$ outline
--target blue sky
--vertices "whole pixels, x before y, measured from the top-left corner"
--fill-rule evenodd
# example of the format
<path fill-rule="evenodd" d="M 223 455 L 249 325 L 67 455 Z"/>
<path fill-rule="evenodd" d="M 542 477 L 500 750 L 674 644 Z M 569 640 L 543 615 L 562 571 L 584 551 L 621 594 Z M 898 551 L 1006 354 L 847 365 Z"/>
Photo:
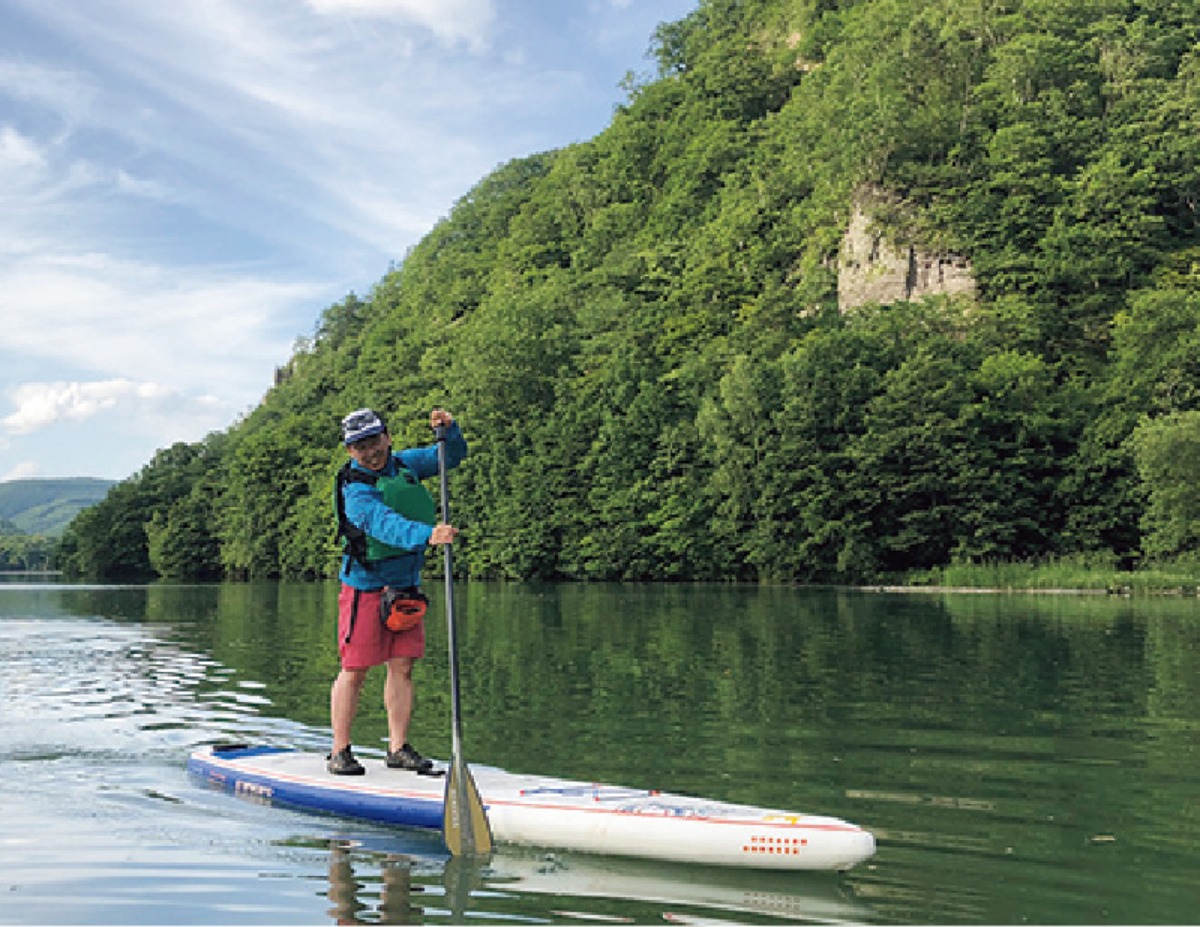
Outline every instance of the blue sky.
<path fill-rule="evenodd" d="M 592 138 L 609 124 L 627 72 L 649 78 L 655 67 L 647 55 L 655 25 L 687 16 L 697 0 L 13 0 L 0 2 L 0 478 L 91 476 L 122 480 L 144 466 L 159 448 L 226 428 L 259 402 L 298 337 L 310 335 L 322 310 L 352 290 L 363 295 L 481 179 L 506 160 Z"/>

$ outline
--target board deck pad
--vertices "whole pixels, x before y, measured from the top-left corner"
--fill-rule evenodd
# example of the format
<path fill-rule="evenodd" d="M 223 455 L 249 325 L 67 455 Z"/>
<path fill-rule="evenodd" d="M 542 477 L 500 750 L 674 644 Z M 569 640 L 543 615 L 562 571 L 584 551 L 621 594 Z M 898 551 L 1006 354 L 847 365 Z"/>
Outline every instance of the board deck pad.
<path fill-rule="evenodd" d="M 514 773 L 493 767 L 471 765 L 471 773 L 483 801 L 495 841 L 588 853 L 765 869 L 846 870 L 875 854 L 875 839 L 869 831 L 836 817 L 764 808 L 643 789 Z M 187 767 L 194 776 L 250 799 L 385 824 L 441 830 L 446 779 L 369 763 L 365 777 L 329 774 L 323 754 L 273 746 L 230 745 L 201 748 L 191 755 Z"/>

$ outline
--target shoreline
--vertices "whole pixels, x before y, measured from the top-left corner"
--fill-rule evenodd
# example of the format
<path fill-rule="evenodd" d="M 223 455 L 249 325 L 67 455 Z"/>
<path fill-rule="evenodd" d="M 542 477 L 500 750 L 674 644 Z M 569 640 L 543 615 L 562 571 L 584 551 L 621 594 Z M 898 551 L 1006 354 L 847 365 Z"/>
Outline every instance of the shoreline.
<path fill-rule="evenodd" d="M 1086 588 L 994 587 L 958 586 L 898 585 L 872 585 L 857 587 L 865 591 L 891 593 L 914 593 L 997 594 L 1013 593 L 1032 594 L 1065 595 L 1131 596 L 1133 592 L 1128 587 L 1118 590 Z"/>

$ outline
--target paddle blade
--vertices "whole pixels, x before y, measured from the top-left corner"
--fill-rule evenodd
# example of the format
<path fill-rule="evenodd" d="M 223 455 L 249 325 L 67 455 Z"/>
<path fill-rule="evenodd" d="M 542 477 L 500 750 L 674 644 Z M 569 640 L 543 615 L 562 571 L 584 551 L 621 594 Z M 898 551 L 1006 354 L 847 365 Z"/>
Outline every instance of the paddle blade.
<path fill-rule="evenodd" d="M 445 842 L 452 856 L 476 857 L 489 855 L 492 850 L 492 838 L 485 810 L 475 783 L 466 765 L 455 761 L 451 766 L 447 780 L 444 804 L 443 834 Z"/>

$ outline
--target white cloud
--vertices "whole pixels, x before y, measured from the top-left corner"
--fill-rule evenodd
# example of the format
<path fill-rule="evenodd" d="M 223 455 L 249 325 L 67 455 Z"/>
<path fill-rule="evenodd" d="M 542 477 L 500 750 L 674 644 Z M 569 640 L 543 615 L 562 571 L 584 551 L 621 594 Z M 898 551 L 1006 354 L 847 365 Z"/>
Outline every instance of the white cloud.
<path fill-rule="evenodd" d="M 303 229 L 351 237 L 377 251 L 379 268 L 398 256 L 445 213 L 448 205 L 501 161 L 542 147 L 516 119 L 500 134 L 478 135 L 496 109 L 525 105 L 559 86 L 555 80 L 529 84 L 530 74 L 503 73 L 480 57 L 430 49 L 428 37 L 479 52 L 491 41 L 496 22 L 492 0 L 311 0 L 324 16 L 305 15 L 293 2 L 248 4 L 215 0 L 196 5 L 100 2 L 39 5 L 38 13 L 84 48 L 104 49 L 103 69 L 91 73 L 81 61 L 78 72 L 0 60 L 0 92 L 57 114 L 58 124 L 42 122 L 42 145 L 55 153 L 54 170 L 39 189 L 24 189 L 19 200 L 33 214 L 36 202 L 49 202 L 61 229 L 75 228 L 79 212 L 99 212 L 111 192 L 174 205 L 288 248 Z M 90 138 L 104 139 L 105 166 L 95 164 Z M 67 172 L 74 190 L 89 194 L 63 205 Z M 73 86 L 89 100 L 85 107 L 71 103 Z M 358 24 L 350 14 L 387 16 Z M 496 152 L 496 142 L 508 137 L 509 149 Z M 46 222 L 44 213 L 27 217 L 30 224 Z"/>
<path fill-rule="evenodd" d="M 16 410 L 0 421 L 0 451 L 4 452 L 4 479 L 58 475 L 84 475 L 121 479 L 145 465 L 157 450 L 179 441 L 190 442 L 227 427 L 232 417 L 244 410 L 210 396 L 188 396 L 157 383 L 118 378 L 105 381 L 24 382 L 9 395 Z"/>
<path fill-rule="evenodd" d="M 301 314 L 316 316 L 323 294 L 317 286 L 301 282 L 277 283 L 254 276 L 210 270 L 188 272 L 93 254 L 26 257 L 9 268 L 0 263 L 6 284 L 0 298 L 6 324 L 0 332 L 0 359 L 6 354 L 37 360 L 51 369 L 64 365 L 108 377 L 122 377 L 136 371 L 140 378 L 167 384 L 180 391 L 211 393 L 247 401 L 261 394 L 274 366 L 286 360 L 298 331 L 291 321 Z"/>
<path fill-rule="evenodd" d="M 87 112 L 94 103 L 96 91 L 93 85 L 76 70 L 45 65 L 24 56 L 0 58 L 0 94 L 35 105 L 41 110 L 50 112 L 67 121 L 73 121 Z"/>
<path fill-rule="evenodd" d="M 137 406 L 161 404 L 165 400 L 174 398 L 171 392 L 158 384 L 136 382 L 126 379 L 82 383 L 76 382 L 29 383 L 18 386 L 11 397 L 18 410 L 0 421 L 13 434 L 27 434 L 60 422 L 82 422 L 102 412 L 111 410 L 122 404 Z"/>
<path fill-rule="evenodd" d="M 259 400 L 298 336 L 311 331 L 324 306 L 371 285 L 487 173 L 507 160 L 588 137 L 604 127 L 624 71 L 639 64 L 655 19 L 694 5 L 695 0 L 309 0 L 206 0 L 202 3 L 152 3 L 142 0 L 6 0 L 0 8 L 0 399 L 0 473 L 37 471 L 122 477 L 146 462 L 163 441 L 195 440 L 228 424 Z"/>
<path fill-rule="evenodd" d="M 11 169 L 22 169 L 30 167 L 39 167 L 45 162 L 37 144 L 8 125 L 0 130 L 0 170 L 6 172 Z"/>
<path fill-rule="evenodd" d="M 367 17 L 408 19 L 426 27 L 440 39 L 450 43 L 462 41 L 478 51 L 489 45 L 495 14 L 493 0 L 308 0 L 308 6 L 321 15 L 337 14 Z"/>
<path fill-rule="evenodd" d="M 165 185 L 157 181 L 136 177 L 121 169 L 117 169 L 115 176 L 115 188 L 121 193 L 151 200 L 169 202 L 175 199 Z"/>
<path fill-rule="evenodd" d="M 12 480 L 24 479 L 36 477 L 40 471 L 39 465 L 34 461 L 22 461 L 11 467 L 7 471 L 0 475 L 0 482 L 4 482 Z"/>

